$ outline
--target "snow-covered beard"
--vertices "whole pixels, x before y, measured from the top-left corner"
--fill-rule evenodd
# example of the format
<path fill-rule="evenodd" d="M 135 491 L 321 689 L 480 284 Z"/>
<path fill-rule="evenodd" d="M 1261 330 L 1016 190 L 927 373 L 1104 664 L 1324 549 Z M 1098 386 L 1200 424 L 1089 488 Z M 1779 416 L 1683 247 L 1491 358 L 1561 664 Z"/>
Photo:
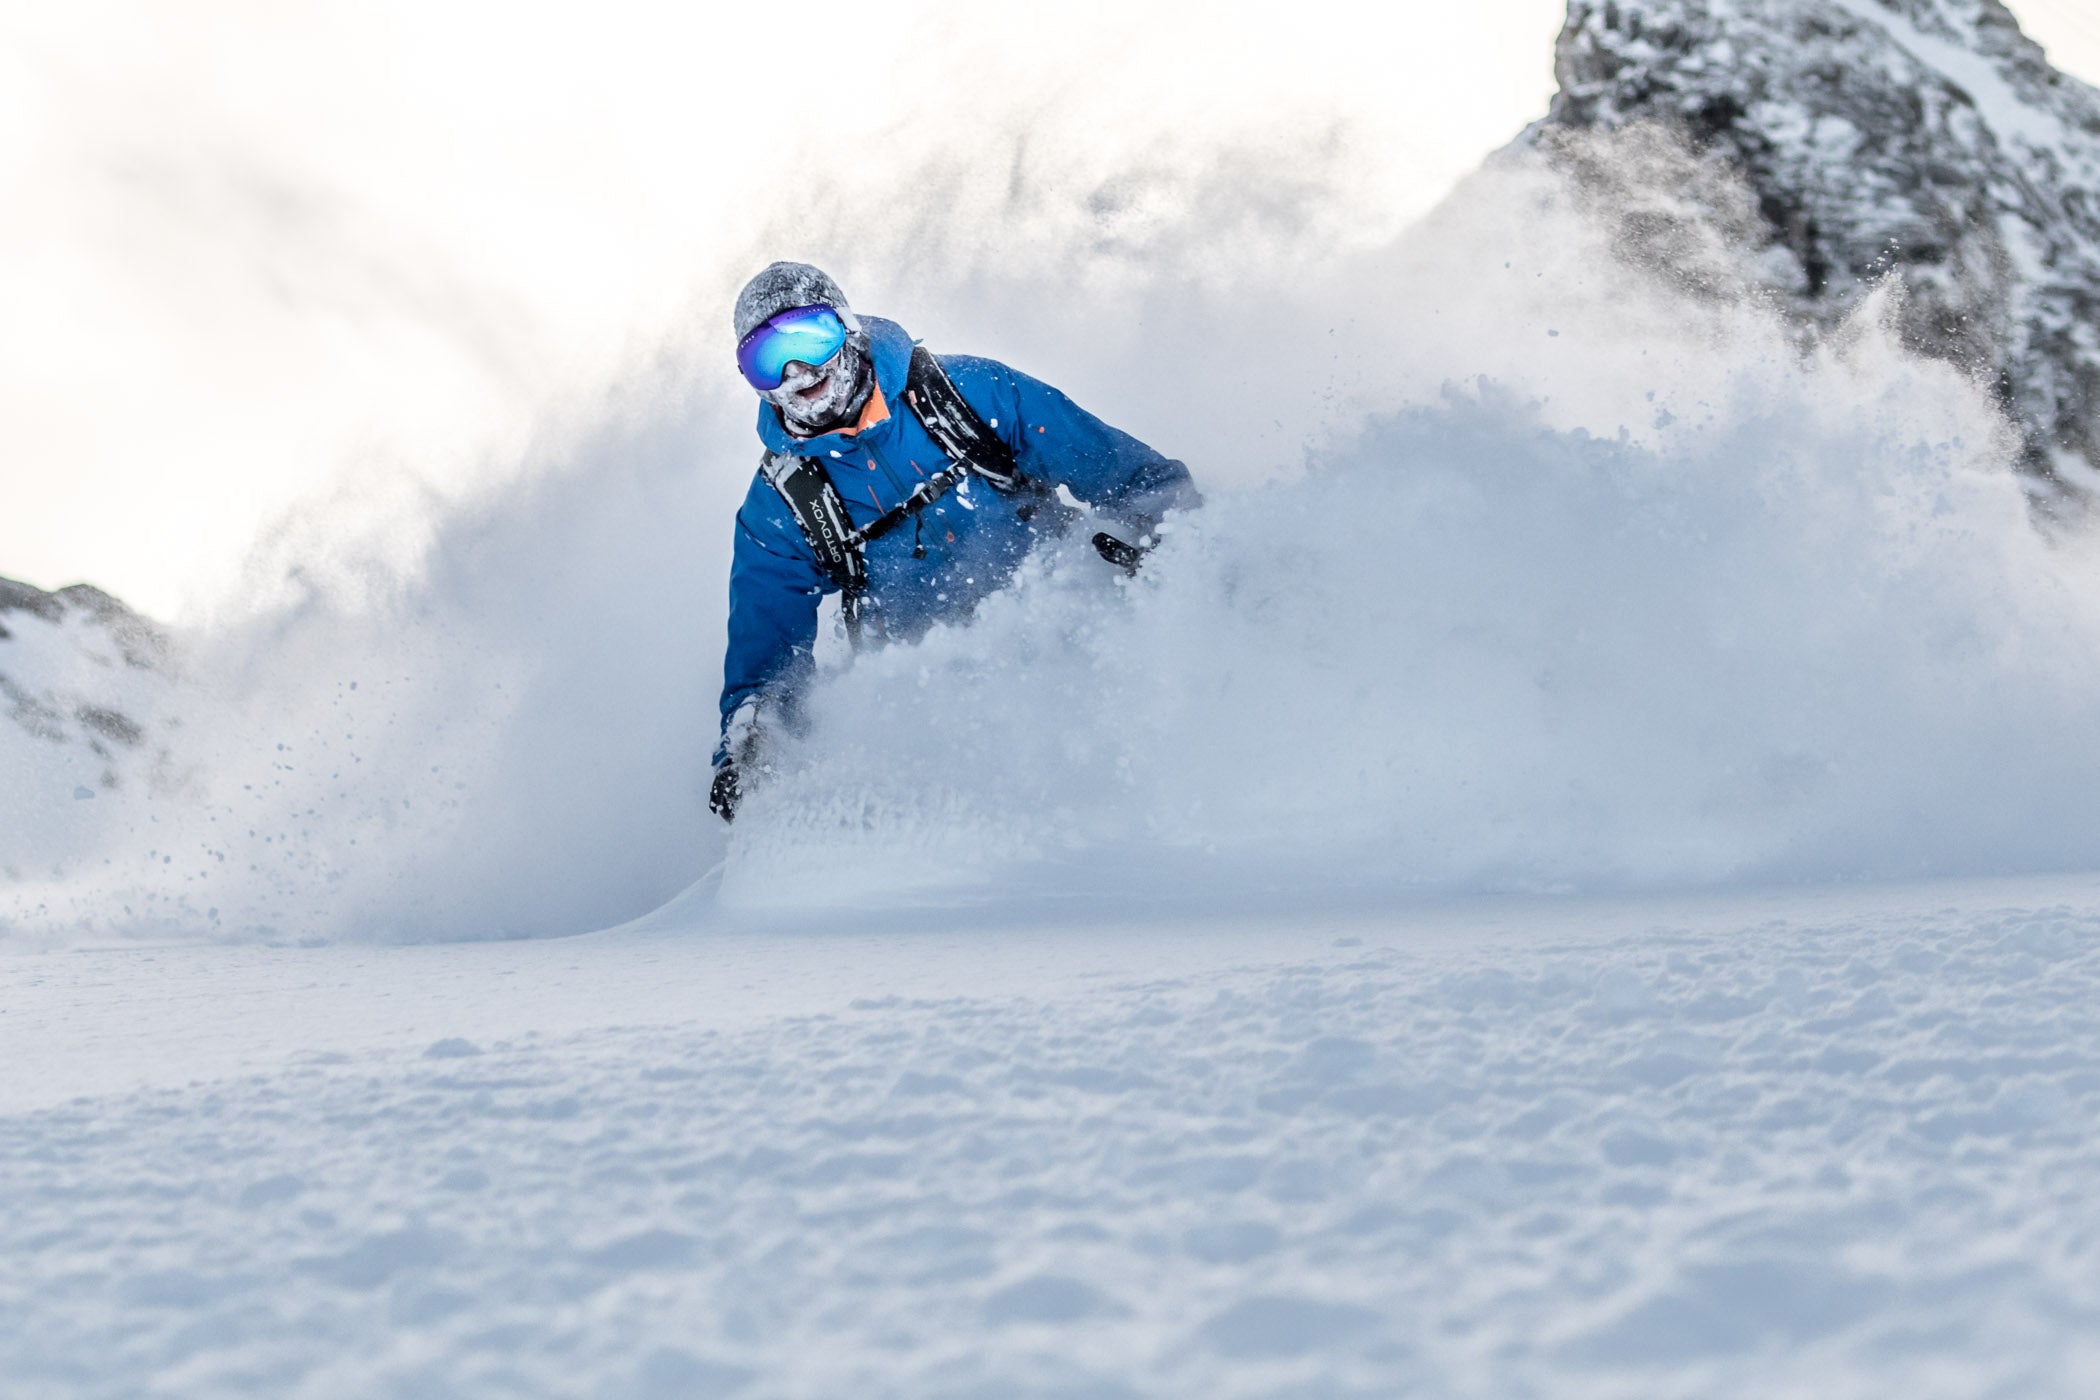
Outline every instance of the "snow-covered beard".
<path fill-rule="evenodd" d="M 806 437 L 833 431 L 852 422 L 863 408 L 873 387 L 872 365 L 863 333 L 852 333 L 838 353 L 822 367 L 793 366 L 778 388 L 760 396 L 779 410 L 790 433 Z M 821 383 L 823 387 L 814 398 L 806 397 L 804 392 Z"/>

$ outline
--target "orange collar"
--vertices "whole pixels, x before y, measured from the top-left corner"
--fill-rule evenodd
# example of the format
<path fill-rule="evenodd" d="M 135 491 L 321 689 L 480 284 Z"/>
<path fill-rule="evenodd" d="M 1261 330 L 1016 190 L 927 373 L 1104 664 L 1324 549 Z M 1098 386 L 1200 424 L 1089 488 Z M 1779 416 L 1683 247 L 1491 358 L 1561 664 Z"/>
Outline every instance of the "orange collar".
<path fill-rule="evenodd" d="M 850 428 L 838 429 L 843 434 L 849 436 L 857 435 L 885 421 L 891 415 L 880 386 L 877 382 L 872 386 L 870 395 L 857 422 Z"/>

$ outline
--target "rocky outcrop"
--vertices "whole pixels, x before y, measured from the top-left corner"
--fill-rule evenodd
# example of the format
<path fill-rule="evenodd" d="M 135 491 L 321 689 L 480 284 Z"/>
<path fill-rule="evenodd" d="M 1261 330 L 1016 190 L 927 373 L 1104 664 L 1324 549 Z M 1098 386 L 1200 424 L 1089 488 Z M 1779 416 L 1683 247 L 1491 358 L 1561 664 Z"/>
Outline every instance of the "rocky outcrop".
<path fill-rule="evenodd" d="M 62 627 L 71 616 L 83 616 L 105 630 L 127 665 L 142 669 L 163 668 L 169 654 L 167 636 L 153 623 L 105 591 L 88 584 L 75 584 L 49 593 L 17 580 L 0 577 L 0 640 L 12 639 L 6 625 L 8 613 L 22 613 Z"/>
<path fill-rule="evenodd" d="M 167 697 L 170 650 L 168 638 L 161 629 L 104 591 L 82 584 L 50 592 L 0 577 L 0 726 L 40 743 L 81 748 L 100 766 L 98 786 L 118 787 L 124 769 L 148 755 L 154 713 Z"/>
<path fill-rule="evenodd" d="M 1913 348 L 1969 369 L 1993 387 L 2026 440 L 2024 458 L 2042 502 L 2062 510 L 2100 502 L 2100 92 L 2055 70 L 1999 0 L 1573 0 L 1557 52 L 1558 98 L 1527 139 L 1558 157 L 1596 162 L 1595 148 L 1572 134 L 1666 132 L 1711 176 L 1713 220 L 1752 245 L 1751 278 L 1816 330 L 1835 328 L 1885 279 L 1900 281 L 1899 326 Z M 1650 217 L 1634 244 L 1669 251 Z"/>

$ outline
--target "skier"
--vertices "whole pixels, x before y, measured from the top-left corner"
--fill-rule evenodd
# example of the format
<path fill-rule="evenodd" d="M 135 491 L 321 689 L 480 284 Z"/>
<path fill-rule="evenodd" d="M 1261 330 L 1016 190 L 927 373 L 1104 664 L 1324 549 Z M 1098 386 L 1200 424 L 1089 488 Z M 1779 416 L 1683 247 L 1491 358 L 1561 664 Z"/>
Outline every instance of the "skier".
<path fill-rule="evenodd" d="M 856 316 L 834 280 L 809 264 L 777 261 L 747 283 L 733 310 L 739 370 L 761 399 L 757 428 L 765 453 L 736 521 L 719 745 L 709 807 L 732 820 L 771 721 L 791 718 L 797 696 L 812 675 L 819 599 L 841 593 L 841 622 L 852 644 L 915 638 L 937 621 L 962 616 L 1007 581 L 1038 537 L 1059 532 L 1079 514 L 1060 501 L 1057 488 L 1119 522 L 1128 539 L 1102 532 L 1093 541 L 1105 559 L 1134 573 L 1161 514 L 1200 502 L 1186 467 L 1086 413 L 1056 389 L 991 359 L 929 353 L 893 321 Z"/>

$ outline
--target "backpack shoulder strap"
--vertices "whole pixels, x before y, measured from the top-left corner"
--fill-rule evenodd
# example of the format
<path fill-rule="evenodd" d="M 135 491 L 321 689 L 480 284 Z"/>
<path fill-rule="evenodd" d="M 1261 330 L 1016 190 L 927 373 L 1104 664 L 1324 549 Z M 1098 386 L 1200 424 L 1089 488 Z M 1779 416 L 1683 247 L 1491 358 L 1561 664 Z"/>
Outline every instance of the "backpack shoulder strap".
<path fill-rule="evenodd" d="M 785 502 L 815 555 L 819 566 L 834 585 L 843 588 L 865 581 L 865 569 L 859 552 L 850 541 L 853 528 L 834 484 L 818 462 L 791 454 L 768 451 L 762 459 L 761 470 Z"/>
<path fill-rule="evenodd" d="M 863 605 L 868 591 L 865 559 L 836 487 L 818 461 L 789 454 L 769 451 L 761 459 L 761 471 L 783 499 L 812 550 L 820 569 L 841 594 L 842 612 L 850 638 L 858 644 Z"/>
<path fill-rule="evenodd" d="M 933 440 L 950 459 L 1001 490 L 1014 490 L 1024 482 L 1013 450 L 984 421 L 956 387 L 938 357 L 923 346 L 913 346 L 905 395 L 908 404 Z"/>

